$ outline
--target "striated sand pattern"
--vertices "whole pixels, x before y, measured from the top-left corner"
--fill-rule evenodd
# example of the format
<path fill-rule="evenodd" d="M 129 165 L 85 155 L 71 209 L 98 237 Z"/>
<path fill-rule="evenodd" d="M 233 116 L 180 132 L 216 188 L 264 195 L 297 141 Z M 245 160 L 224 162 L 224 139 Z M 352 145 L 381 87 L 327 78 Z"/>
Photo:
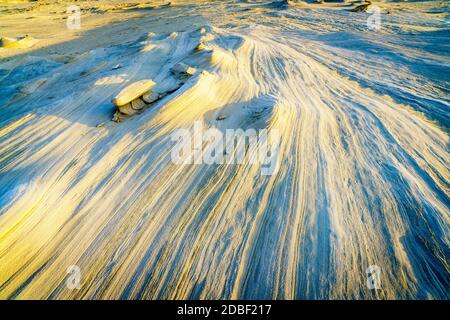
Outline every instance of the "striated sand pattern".
<path fill-rule="evenodd" d="M 0 71 L 0 298 L 5 299 L 345 299 L 448 299 L 450 295 L 449 258 L 449 157 L 450 71 L 448 5 L 439 1 L 419 3 L 382 3 L 382 30 L 367 31 L 367 13 L 352 13 L 346 4 L 286 4 L 282 1 L 179 1 L 170 6 L 141 6 L 139 15 L 110 24 L 93 27 L 99 20 L 89 20 L 92 25 L 66 42 L 47 43 L 43 34 L 29 34 L 43 43 L 22 51 L 4 51 Z M 179 128 L 192 128 L 195 122 L 222 131 L 239 128 L 276 129 L 280 131 L 279 166 L 276 174 L 264 176 L 259 164 L 175 165 L 171 160 L 171 132 Z M 130 83 L 151 78 L 162 95 L 142 111 L 118 123 L 110 121 L 116 109 L 110 100 Z M 366 270 L 371 264 L 381 267 L 381 290 L 368 290 Z M 81 268 L 81 285 L 79 291 L 66 288 L 67 269 L 73 264 Z M 172 68 L 180 63 L 196 68 L 186 80 L 180 81 Z"/>

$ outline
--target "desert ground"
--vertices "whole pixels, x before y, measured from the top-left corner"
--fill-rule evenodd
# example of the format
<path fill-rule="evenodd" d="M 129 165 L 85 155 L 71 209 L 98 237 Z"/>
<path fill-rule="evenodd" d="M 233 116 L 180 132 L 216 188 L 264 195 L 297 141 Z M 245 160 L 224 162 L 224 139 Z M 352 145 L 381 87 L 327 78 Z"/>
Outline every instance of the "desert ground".
<path fill-rule="evenodd" d="M 41 0 L 35 1 L 0 1 L 0 269 L 0 299 L 446 299 L 450 298 L 449 229 L 450 4 L 446 1 L 317 2 L 313 1 L 174 1 Z M 261 174 L 263 163 L 174 163 L 172 133 L 179 128 L 191 129 L 198 123 L 219 133 L 231 129 L 277 130 L 280 138 L 277 153 L 277 169 L 271 174 Z M 148 85 L 148 94 L 120 100 L 129 86 L 138 83 Z M 372 265 L 379 268 L 378 288 L 369 287 L 367 271 Z M 68 6 L 79 8 L 79 26 Z M 79 282 L 71 287 L 75 269 Z"/>

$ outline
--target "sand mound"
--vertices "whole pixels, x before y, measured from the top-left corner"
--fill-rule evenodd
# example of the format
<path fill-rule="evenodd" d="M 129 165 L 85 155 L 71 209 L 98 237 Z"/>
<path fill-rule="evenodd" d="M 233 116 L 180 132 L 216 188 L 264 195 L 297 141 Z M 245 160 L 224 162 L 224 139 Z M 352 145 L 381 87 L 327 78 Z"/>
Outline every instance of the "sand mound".
<path fill-rule="evenodd" d="M 3 48 L 13 48 L 22 49 L 29 48 L 35 45 L 39 40 L 33 38 L 27 35 L 27 36 L 20 38 L 16 38 L 2 37 L 0 40 L 0 47 Z"/>

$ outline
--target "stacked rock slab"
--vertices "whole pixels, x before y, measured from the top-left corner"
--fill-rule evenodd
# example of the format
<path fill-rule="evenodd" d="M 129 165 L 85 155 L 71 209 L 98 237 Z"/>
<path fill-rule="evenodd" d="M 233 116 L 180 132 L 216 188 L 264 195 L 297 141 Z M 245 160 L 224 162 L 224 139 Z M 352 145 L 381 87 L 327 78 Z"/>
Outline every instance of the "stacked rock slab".
<path fill-rule="evenodd" d="M 140 98 L 144 95 L 148 94 L 149 91 L 155 86 L 155 82 L 149 79 L 145 79 L 133 83 L 124 88 L 111 102 L 118 108 L 118 112 L 114 115 L 113 121 L 121 121 L 121 115 L 131 115 L 135 114 L 146 107 L 146 103 Z"/>
<path fill-rule="evenodd" d="M 155 90 L 156 83 L 149 79 L 138 81 L 131 84 L 124 88 L 111 102 L 119 109 L 115 113 L 112 120 L 118 122 L 124 120 L 127 116 L 131 116 L 144 110 L 147 105 L 151 104 L 164 97 L 170 93 L 179 89 L 189 77 L 193 76 L 197 72 L 196 68 L 190 66 L 183 63 L 179 63 L 171 68 L 171 73 L 177 80 L 175 87 L 169 90 L 166 85 L 166 87 L 159 86 L 159 88 Z"/>

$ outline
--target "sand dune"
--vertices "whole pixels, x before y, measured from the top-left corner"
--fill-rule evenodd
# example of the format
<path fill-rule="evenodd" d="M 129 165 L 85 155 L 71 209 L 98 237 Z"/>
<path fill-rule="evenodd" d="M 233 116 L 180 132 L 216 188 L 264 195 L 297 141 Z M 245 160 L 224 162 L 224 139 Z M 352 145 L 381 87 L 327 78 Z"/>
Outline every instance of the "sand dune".
<path fill-rule="evenodd" d="M 88 28 L 66 42 L 30 34 L 42 40 L 33 48 L 4 52 L 0 67 L 0 298 L 103 299 L 183 299 L 187 298 L 312 299 L 362 299 L 449 298 L 449 158 L 448 154 L 449 76 L 448 26 L 440 14 L 429 13 L 432 7 L 449 13 L 449 5 L 442 2 L 378 3 L 383 11 L 381 31 L 367 30 L 367 13 L 351 13 L 352 4 L 330 3 L 281 6 L 271 1 L 176 1 L 171 5 L 125 13 L 127 19 L 108 24 L 116 16 L 87 17 Z M 169 135 L 178 128 L 193 128 L 196 122 L 222 132 L 231 128 L 277 129 L 280 133 L 279 166 L 274 175 L 261 175 L 261 164 L 174 164 L 170 157 L 174 144 Z M 117 123 L 111 121 L 116 108 L 110 101 L 128 85 L 146 79 L 154 82 L 145 108 Z M 382 290 L 369 290 L 366 285 L 366 268 L 371 265 L 380 266 Z M 66 289 L 67 268 L 73 264 L 81 268 L 81 289 Z M 388 9 L 398 10 L 391 14 L 384 13 Z"/>

